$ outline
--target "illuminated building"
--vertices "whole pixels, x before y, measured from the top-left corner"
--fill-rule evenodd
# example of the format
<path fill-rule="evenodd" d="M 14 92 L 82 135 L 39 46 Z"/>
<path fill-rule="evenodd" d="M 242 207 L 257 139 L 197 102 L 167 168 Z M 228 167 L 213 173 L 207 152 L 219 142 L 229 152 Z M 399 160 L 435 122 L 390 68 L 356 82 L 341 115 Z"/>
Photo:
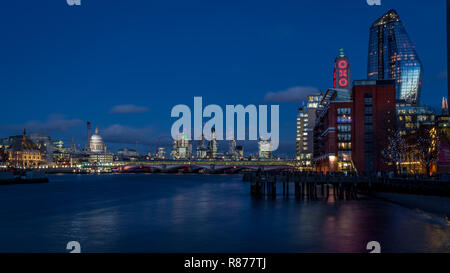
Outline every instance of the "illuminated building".
<path fill-rule="evenodd" d="M 16 136 L 10 138 L 10 146 L 8 150 L 8 158 L 9 162 L 13 167 L 34 168 L 38 167 L 39 165 L 43 163 L 41 147 L 37 145 L 29 139 L 28 140 L 25 129 L 22 136 Z"/>
<path fill-rule="evenodd" d="M 243 146 L 237 146 L 236 149 L 237 153 L 239 157 L 239 159 L 243 159 L 244 157 L 244 150 Z"/>
<path fill-rule="evenodd" d="M 54 147 L 53 145 L 50 137 L 42 134 L 32 133 L 34 134 L 30 134 L 28 138 L 32 141 L 37 145 L 41 147 L 42 147 L 43 154 L 42 152 L 42 159 L 47 162 L 45 163 L 51 164 L 53 161 L 53 156 Z"/>
<path fill-rule="evenodd" d="M 395 112 L 396 106 L 394 81 L 378 81 L 369 80 L 365 81 L 355 81 L 352 93 L 345 89 L 331 89 L 326 92 L 320 103 L 321 107 L 318 114 L 314 129 L 314 170 L 322 172 L 343 172 L 347 171 L 372 172 L 387 170 L 380 153 L 386 146 L 387 135 L 395 128 Z"/>
<path fill-rule="evenodd" d="M 258 151 L 259 159 L 271 159 L 272 157 L 272 142 L 268 140 L 264 140 L 260 139 L 258 142 Z"/>
<path fill-rule="evenodd" d="M 313 155 L 314 159 L 314 170 L 325 173 L 327 172 L 348 171 L 352 170 L 352 161 L 351 156 L 352 142 L 352 120 L 353 104 L 350 98 L 350 92 L 346 89 L 329 89 L 321 99 L 320 106 L 314 127 L 314 151 Z"/>
<path fill-rule="evenodd" d="M 99 131 L 97 126 L 95 132 L 90 138 L 89 138 L 87 151 L 89 159 L 87 160 L 91 163 L 100 164 L 108 164 L 113 162 L 113 154 L 107 152 L 107 148 L 103 141 L 103 138 L 100 136 Z M 90 122 L 89 125 L 90 127 Z"/>
<path fill-rule="evenodd" d="M 411 135 L 417 133 L 421 126 L 432 126 L 435 122 L 435 115 L 432 109 L 428 107 L 424 106 L 401 106 L 397 105 L 397 126 L 399 131 L 402 136 L 406 136 Z"/>
<path fill-rule="evenodd" d="M 317 112 L 322 95 L 320 94 L 316 94 L 314 95 L 308 96 L 308 101 L 306 107 L 299 108 L 299 113 L 297 117 L 297 126 L 296 149 L 296 158 L 298 161 L 299 167 L 306 168 L 311 168 L 313 164 L 314 136 L 314 132 L 313 132 L 316 119 Z"/>
<path fill-rule="evenodd" d="M 101 153 L 105 151 L 106 150 L 106 146 L 105 146 L 102 138 L 99 134 L 99 131 L 97 126 L 95 132 L 90 138 L 89 145 L 89 151 L 93 153 Z"/>
<path fill-rule="evenodd" d="M 192 155 L 192 145 L 189 140 L 187 135 L 186 134 L 182 134 L 177 138 L 179 139 L 174 141 L 173 150 L 171 151 L 171 155 L 172 159 L 176 160 L 185 159 L 191 159 Z"/>
<path fill-rule="evenodd" d="M 166 149 L 163 147 L 159 147 L 157 151 L 156 158 L 159 159 L 165 159 L 166 157 Z"/>
<path fill-rule="evenodd" d="M 227 155 L 229 159 L 234 160 L 238 160 L 242 158 L 237 148 L 238 148 L 237 143 L 236 145 L 236 140 L 230 140 L 229 143 L 229 150 L 228 155 Z"/>
<path fill-rule="evenodd" d="M 444 96 L 442 103 L 442 113 L 441 115 L 436 117 L 436 123 L 438 130 L 441 135 L 447 137 L 445 138 L 450 139 L 450 119 L 448 107 L 448 102 L 446 98 Z"/>
<path fill-rule="evenodd" d="M 9 139 L 7 138 L 2 138 L 4 139 L 0 139 L 0 148 L 8 148 L 9 146 Z"/>
<path fill-rule="evenodd" d="M 391 10 L 373 24 L 370 30 L 370 35 L 368 61 L 368 79 L 375 80 L 395 80 L 396 90 L 396 99 L 398 104 L 415 105 L 419 104 L 421 84 L 423 71 L 421 62 L 400 18 L 395 10 Z"/>
<path fill-rule="evenodd" d="M 211 139 L 208 145 L 208 150 L 207 157 L 210 159 L 214 159 L 218 158 L 219 154 L 218 153 L 218 144 L 216 136 L 215 128 L 212 128 L 211 131 Z"/>
<path fill-rule="evenodd" d="M 340 54 L 336 59 L 334 64 L 333 81 L 333 88 L 346 89 L 351 90 L 351 70 L 349 61 L 349 57 L 345 56 L 343 48 L 340 49 Z"/>
<path fill-rule="evenodd" d="M 196 153 L 196 158 L 199 159 L 206 159 L 208 155 L 208 149 L 205 145 L 204 141 L 204 137 L 202 134 L 202 139 L 197 142 Z"/>

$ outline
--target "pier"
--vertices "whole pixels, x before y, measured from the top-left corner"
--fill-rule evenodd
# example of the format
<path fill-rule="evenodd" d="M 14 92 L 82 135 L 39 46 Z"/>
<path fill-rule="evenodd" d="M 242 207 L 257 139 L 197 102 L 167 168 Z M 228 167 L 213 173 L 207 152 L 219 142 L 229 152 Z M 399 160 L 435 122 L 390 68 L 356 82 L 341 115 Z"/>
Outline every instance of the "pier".
<path fill-rule="evenodd" d="M 257 197 L 261 197 L 276 198 L 281 195 L 285 198 L 292 196 L 298 199 L 317 200 L 327 200 L 332 196 L 336 200 L 358 200 L 358 194 L 369 194 L 372 192 L 384 192 L 425 195 L 430 196 L 450 197 L 450 183 L 447 178 L 407 177 L 399 177 L 391 178 L 386 176 L 366 175 L 361 175 L 354 173 L 345 175 L 341 173 L 324 174 L 295 172 L 257 172 L 253 173 L 244 173 L 243 178 L 244 182 L 249 182 L 251 195 Z"/>

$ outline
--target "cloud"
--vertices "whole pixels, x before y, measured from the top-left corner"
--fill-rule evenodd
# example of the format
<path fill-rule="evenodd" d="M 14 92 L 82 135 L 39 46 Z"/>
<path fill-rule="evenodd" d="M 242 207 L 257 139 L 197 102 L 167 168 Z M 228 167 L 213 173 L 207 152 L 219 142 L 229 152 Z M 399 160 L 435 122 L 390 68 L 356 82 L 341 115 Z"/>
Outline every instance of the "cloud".
<path fill-rule="evenodd" d="M 103 138 L 105 142 L 123 144 L 134 144 L 137 142 L 140 144 L 155 144 L 154 130 L 150 127 L 142 128 L 135 128 L 122 125 L 118 124 L 115 124 L 99 131 L 100 134 Z"/>
<path fill-rule="evenodd" d="M 143 113 L 148 111 L 149 109 L 146 107 L 137 106 L 133 104 L 127 104 L 125 105 L 118 105 L 112 108 L 109 112 L 109 113 L 114 114 L 130 114 Z"/>
<path fill-rule="evenodd" d="M 271 92 L 267 93 L 265 97 L 265 101 L 269 102 L 282 103 L 299 103 L 307 99 L 307 96 L 310 95 L 320 92 L 317 88 L 313 87 L 307 87 L 297 86 L 284 90 L 275 92 Z"/>
<path fill-rule="evenodd" d="M 49 116 L 45 121 L 41 121 L 33 120 L 26 123 L 22 125 L 15 125 L 9 126 L 8 125 L 9 129 L 16 131 L 25 129 L 30 132 L 48 133 L 53 132 L 61 132 L 66 131 L 71 128 L 82 125 L 84 121 L 77 119 L 68 119 L 63 115 L 58 114 L 54 114 Z"/>

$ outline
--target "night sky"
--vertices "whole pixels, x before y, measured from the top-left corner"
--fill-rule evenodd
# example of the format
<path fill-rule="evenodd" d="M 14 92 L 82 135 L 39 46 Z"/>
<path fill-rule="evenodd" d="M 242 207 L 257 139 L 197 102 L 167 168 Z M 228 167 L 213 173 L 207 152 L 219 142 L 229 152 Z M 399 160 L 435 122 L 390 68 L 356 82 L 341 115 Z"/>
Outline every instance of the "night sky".
<path fill-rule="evenodd" d="M 390 9 L 397 10 L 424 65 L 424 75 L 421 103 L 438 108 L 443 96 L 447 94 L 445 1 L 393 0 L 382 0 L 382 6 L 368 6 L 365 0 L 307 0 L 209 1 L 141 0 L 82 0 L 82 6 L 68 6 L 65 0 L 24 1 L 3 1 L 0 11 L 0 21 L 2 37 L 0 45 L 0 87 L 2 94 L 2 114 L 0 118 L 0 138 L 20 134 L 25 127 L 31 133 L 44 133 L 70 143 L 72 138 L 84 146 L 86 120 L 98 126 L 107 144 L 113 149 L 126 146 L 133 147 L 137 141 L 141 151 L 153 151 L 158 137 L 167 142 L 173 120 L 170 116 L 171 108 L 179 103 L 193 106 L 193 96 L 203 96 L 203 104 L 220 104 L 224 109 L 226 104 L 280 104 L 281 155 L 293 155 L 295 151 L 296 116 L 298 107 L 307 93 L 332 87 L 333 62 L 342 46 L 350 59 L 353 79 L 366 79 L 369 30 L 372 23 Z"/>

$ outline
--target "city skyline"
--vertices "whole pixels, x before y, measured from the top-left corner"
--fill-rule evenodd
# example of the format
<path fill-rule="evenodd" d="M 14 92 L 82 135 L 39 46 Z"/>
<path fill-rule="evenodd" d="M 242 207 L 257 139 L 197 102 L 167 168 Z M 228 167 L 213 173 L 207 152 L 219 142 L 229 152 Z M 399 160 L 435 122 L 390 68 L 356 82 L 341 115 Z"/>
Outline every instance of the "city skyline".
<path fill-rule="evenodd" d="M 191 6 L 181 3 L 179 8 L 170 8 L 161 3 L 139 3 L 130 8 L 114 2 L 107 11 L 102 11 L 102 2 L 85 2 L 81 7 L 69 7 L 64 3 L 44 2 L 30 3 L 34 8 L 23 12 L 27 25 L 14 24 L 20 17 L 12 18 L 7 13 L 2 19 L 14 26 L 5 33 L 8 42 L 0 47 L 6 63 L 1 72 L 5 100 L 12 102 L 4 105 L 5 113 L 14 113 L 0 123 L 0 136 L 18 135 L 25 128 L 31 133 L 45 133 L 69 143 L 72 138 L 81 145 L 86 142 L 84 124 L 88 120 L 100 126 L 105 142 L 115 149 L 140 143 L 142 149 L 154 152 L 158 137 L 170 135 L 170 108 L 178 103 L 189 104 L 195 95 L 203 95 L 207 104 L 245 104 L 253 103 L 280 104 L 280 127 L 281 147 L 277 153 L 295 155 L 295 128 L 297 107 L 309 95 L 332 86 L 333 61 L 339 49 L 343 46 L 352 66 L 352 80 L 365 79 L 370 25 L 392 7 L 397 10 L 424 65 L 422 103 L 438 108 L 442 98 L 447 94 L 445 52 L 445 2 L 409 5 L 410 1 L 392 1 L 380 7 L 368 6 L 363 0 L 349 3 L 335 3 L 329 0 L 326 6 L 307 2 L 287 7 L 279 6 L 273 11 L 269 2 L 246 4 L 234 11 L 233 5 L 222 6 L 220 2 L 206 5 L 199 18 L 192 18 L 183 12 Z M 8 3 L 4 11 L 15 14 L 24 9 L 19 3 Z M 337 20 L 340 26 L 337 30 L 327 27 Z M 431 20 L 421 21 L 420 13 Z M 318 24 L 304 23 L 316 19 Z M 96 19 L 98 14 L 102 14 L 103 20 Z M 62 24 L 51 24 L 56 19 Z M 249 16 L 248 9 L 254 10 Z"/>

